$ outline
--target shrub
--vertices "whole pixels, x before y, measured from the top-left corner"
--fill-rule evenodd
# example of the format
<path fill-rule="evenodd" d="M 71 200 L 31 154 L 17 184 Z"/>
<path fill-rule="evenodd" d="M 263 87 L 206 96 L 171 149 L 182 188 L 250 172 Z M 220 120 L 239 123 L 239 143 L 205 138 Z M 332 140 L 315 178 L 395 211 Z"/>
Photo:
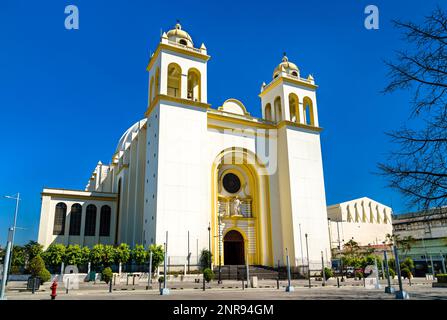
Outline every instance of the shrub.
<path fill-rule="evenodd" d="M 438 284 L 439 283 L 447 283 L 447 274 L 438 274 L 436 276 Z"/>
<path fill-rule="evenodd" d="M 324 272 L 326 280 L 327 280 L 334 276 L 334 274 L 332 270 L 332 269 L 325 267 L 324 270 Z"/>
<path fill-rule="evenodd" d="M 210 267 L 211 263 L 212 255 L 210 251 L 205 249 L 204 248 L 201 252 L 200 258 L 200 262 L 199 262 L 201 270 L 205 270 L 205 269 Z"/>
<path fill-rule="evenodd" d="M 361 279 L 364 277 L 363 273 L 359 271 L 356 271 L 355 273 L 355 277 Z"/>
<path fill-rule="evenodd" d="M 38 278 L 40 279 L 40 283 L 42 284 L 49 281 L 51 279 L 51 275 L 49 271 L 46 269 L 44 269 L 39 273 Z"/>
<path fill-rule="evenodd" d="M 41 272 L 45 269 L 45 265 L 43 260 L 39 255 L 31 259 L 31 260 L 28 266 L 28 270 L 33 277 L 38 277 Z"/>
<path fill-rule="evenodd" d="M 152 270 L 150 271 L 154 272 L 164 260 L 164 250 L 162 246 L 160 245 L 153 244 L 149 247 L 148 254 L 148 260 L 150 256 L 150 252 L 152 252 Z"/>
<path fill-rule="evenodd" d="M 203 275 L 206 282 L 209 282 L 214 279 L 215 275 L 213 271 L 209 268 L 206 268 L 205 270 L 204 268 Z"/>
<path fill-rule="evenodd" d="M 108 284 L 112 279 L 113 275 L 112 271 L 110 267 L 107 267 L 102 270 L 102 280 L 106 282 Z"/>
<path fill-rule="evenodd" d="M 160 276 L 158 279 L 159 284 L 160 283 L 163 283 L 164 281 L 164 276 Z"/>

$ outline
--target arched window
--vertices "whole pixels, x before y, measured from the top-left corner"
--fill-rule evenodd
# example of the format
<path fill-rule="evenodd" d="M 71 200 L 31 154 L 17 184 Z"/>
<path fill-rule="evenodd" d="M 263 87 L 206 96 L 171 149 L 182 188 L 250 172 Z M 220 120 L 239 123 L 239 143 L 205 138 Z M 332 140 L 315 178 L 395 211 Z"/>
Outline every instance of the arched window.
<path fill-rule="evenodd" d="M 106 205 L 105 205 L 101 207 L 100 222 L 100 227 L 99 236 L 110 236 L 110 232 L 111 214 L 111 210 L 110 206 Z"/>
<path fill-rule="evenodd" d="M 183 39 L 181 39 L 180 38 L 179 43 L 183 45 L 187 45 L 187 41 Z"/>
<path fill-rule="evenodd" d="M 55 212 L 53 230 L 53 235 L 64 235 L 65 227 L 65 221 L 66 217 L 67 207 L 65 203 L 58 203 L 55 208 Z"/>
<path fill-rule="evenodd" d="M 196 69 L 192 68 L 188 70 L 188 75 L 187 94 L 187 98 L 190 99 L 194 101 L 201 101 L 201 76 L 200 72 Z"/>
<path fill-rule="evenodd" d="M 289 93 L 289 105 L 290 117 L 290 121 L 298 123 L 300 122 L 299 119 L 298 98 L 296 94 L 291 93 L 290 95 Z"/>
<path fill-rule="evenodd" d="M 290 74 L 293 76 L 297 77 L 298 75 L 299 74 L 295 71 L 294 71 Z"/>
<path fill-rule="evenodd" d="M 69 235 L 79 236 L 80 234 L 81 225 L 82 213 L 82 206 L 77 203 L 72 205 L 70 214 L 70 218 Z"/>
<path fill-rule="evenodd" d="M 152 76 L 150 82 L 150 90 L 149 101 L 149 105 L 152 101 L 154 96 L 154 91 L 153 93 L 154 87 L 154 76 Z"/>
<path fill-rule="evenodd" d="M 272 114 L 271 105 L 272 104 L 268 103 L 265 108 L 265 119 L 271 121 L 272 121 Z"/>
<path fill-rule="evenodd" d="M 91 204 L 87 206 L 86 211 L 85 226 L 85 230 L 84 235 L 87 236 L 93 236 L 95 235 L 96 225 L 96 219 L 97 209 L 95 205 Z"/>
<path fill-rule="evenodd" d="M 168 81 L 167 94 L 170 96 L 177 97 L 181 97 L 181 73 L 182 75 L 181 69 L 179 65 L 175 63 L 172 63 L 168 65 Z"/>
<path fill-rule="evenodd" d="M 274 101 L 275 115 L 275 121 L 278 122 L 282 120 L 282 112 L 281 99 L 280 97 L 276 97 Z"/>
<path fill-rule="evenodd" d="M 155 88 L 154 97 L 158 95 L 160 92 L 160 69 L 158 66 L 156 71 L 155 78 Z"/>
<path fill-rule="evenodd" d="M 306 124 L 312 126 L 315 124 L 314 119 L 313 104 L 311 99 L 307 97 L 306 96 L 303 100 L 303 108 L 305 121 L 303 122 Z"/>

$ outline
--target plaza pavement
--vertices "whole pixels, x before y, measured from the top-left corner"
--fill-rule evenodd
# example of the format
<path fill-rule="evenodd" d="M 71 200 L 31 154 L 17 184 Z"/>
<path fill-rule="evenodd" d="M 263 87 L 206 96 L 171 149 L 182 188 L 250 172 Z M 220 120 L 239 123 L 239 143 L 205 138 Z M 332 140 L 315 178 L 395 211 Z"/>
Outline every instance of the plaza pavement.
<path fill-rule="evenodd" d="M 167 284 L 171 294 L 167 296 L 160 296 L 158 289 L 158 283 L 153 282 L 153 289 L 146 290 L 146 284 L 132 285 L 121 284 L 114 286 L 110 294 L 108 285 L 104 283 L 81 283 L 79 289 L 69 290 L 68 295 L 63 285 L 58 285 L 57 300 L 174 300 L 178 299 L 191 300 L 264 300 L 286 299 L 299 300 L 324 300 L 328 299 L 345 300 L 395 300 L 394 295 L 384 293 L 385 281 L 381 281 L 382 289 L 365 289 L 362 280 L 349 279 L 344 282 L 340 282 L 340 289 L 335 279 L 331 279 L 324 288 L 321 281 L 312 281 L 312 287 L 308 288 L 308 280 L 295 280 L 291 282 L 296 291 L 289 293 L 285 292 L 286 281 L 281 281 L 279 290 L 276 281 L 266 280 L 258 281 L 258 288 L 246 288 L 242 291 L 242 282 L 234 281 L 225 281 L 219 286 L 216 281 L 206 285 L 206 291 L 202 291 L 202 284 L 191 282 L 172 281 Z M 418 278 L 412 280 L 412 286 L 409 285 L 408 280 L 404 280 L 404 290 L 408 292 L 412 300 L 447 300 L 447 288 L 432 288 L 432 281 Z M 8 300 L 50 300 L 50 283 L 46 283 L 34 294 L 26 290 L 26 282 L 10 282 L 6 293 Z M 392 285 L 398 291 L 398 280 L 393 280 Z"/>

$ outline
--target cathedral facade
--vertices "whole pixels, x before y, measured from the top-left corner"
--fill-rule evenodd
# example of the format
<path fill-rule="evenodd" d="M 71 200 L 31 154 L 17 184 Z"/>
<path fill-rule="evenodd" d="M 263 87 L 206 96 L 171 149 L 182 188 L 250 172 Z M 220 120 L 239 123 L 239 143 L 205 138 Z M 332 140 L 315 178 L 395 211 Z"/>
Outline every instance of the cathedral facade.
<path fill-rule="evenodd" d="M 38 241 L 46 247 L 52 243 L 76 244 L 92 246 L 98 243 L 109 244 L 128 243 L 131 247 L 137 244 L 164 244 L 167 234 L 169 263 L 183 265 L 188 257 L 195 263 L 201 250 L 211 248 L 214 264 L 232 265 L 243 264 L 274 266 L 285 263 L 286 251 L 293 266 L 306 265 L 308 257 L 312 268 L 321 268 L 321 254 L 330 259 L 330 251 L 322 159 L 316 94 L 317 86 L 312 76 L 301 77 L 299 68 L 285 56 L 274 70 L 271 81 L 261 86 L 260 94 L 262 118 L 252 117 L 240 100 L 228 98 L 219 108 L 212 108 L 207 99 L 207 63 L 210 57 L 204 44 L 195 47 L 192 37 L 177 24 L 173 30 L 163 34 L 148 64 L 149 83 L 147 108 L 142 119 L 133 125 L 123 134 L 109 164 L 98 163 L 84 191 L 45 188 L 42 193 L 41 216 Z"/>

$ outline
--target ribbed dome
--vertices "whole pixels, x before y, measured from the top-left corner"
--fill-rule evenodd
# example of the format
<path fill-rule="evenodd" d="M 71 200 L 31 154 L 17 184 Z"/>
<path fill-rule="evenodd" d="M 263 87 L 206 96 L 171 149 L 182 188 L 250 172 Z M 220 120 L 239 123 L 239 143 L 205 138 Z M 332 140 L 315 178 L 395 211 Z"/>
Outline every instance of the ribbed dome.
<path fill-rule="evenodd" d="M 185 45 L 191 47 L 195 46 L 194 45 L 191 37 L 186 31 L 182 30 L 180 23 L 175 24 L 175 28 L 169 31 L 168 30 L 167 36 L 169 40 L 177 43 Z"/>
<path fill-rule="evenodd" d="M 121 137 L 118 144 L 116 149 L 115 154 L 121 151 L 125 151 L 132 141 L 135 136 L 135 135 L 132 134 L 137 134 L 142 127 L 143 127 L 147 120 L 146 118 L 137 122 L 128 129 L 126 131 Z"/>
<path fill-rule="evenodd" d="M 284 55 L 282 61 L 274 70 L 273 74 L 273 78 L 276 78 L 282 70 L 283 71 L 290 75 L 298 77 L 299 77 L 300 73 L 300 71 L 296 64 L 293 63 L 288 61 L 288 59 L 286 55 Z"/>

